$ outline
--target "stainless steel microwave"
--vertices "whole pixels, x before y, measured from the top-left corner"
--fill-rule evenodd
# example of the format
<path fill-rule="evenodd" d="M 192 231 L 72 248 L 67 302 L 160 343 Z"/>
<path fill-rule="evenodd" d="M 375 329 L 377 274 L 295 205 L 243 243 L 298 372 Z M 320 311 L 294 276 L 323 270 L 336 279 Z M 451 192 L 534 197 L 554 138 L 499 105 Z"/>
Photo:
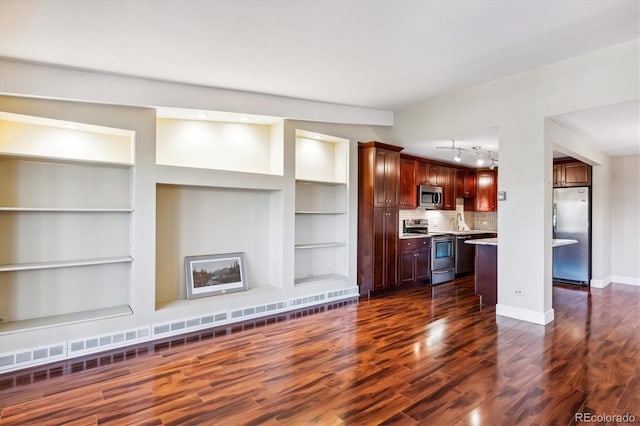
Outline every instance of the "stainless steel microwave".
<path fill-rule="evenodd" d="M 443 201 L 442 187 L 420 185 L 418 188 L 418 207 L 428 209 L 441 209 Z"/>

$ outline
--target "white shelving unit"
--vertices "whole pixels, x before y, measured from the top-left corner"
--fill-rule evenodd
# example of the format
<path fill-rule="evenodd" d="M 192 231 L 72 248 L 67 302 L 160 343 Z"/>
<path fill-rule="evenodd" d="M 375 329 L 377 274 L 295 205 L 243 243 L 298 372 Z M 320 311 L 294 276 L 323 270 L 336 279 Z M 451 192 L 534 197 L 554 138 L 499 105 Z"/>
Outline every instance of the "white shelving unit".
<path fill-rule="evenodd" d="M 348 140 L 330 136 L 317 134 L 301 130 L 296 130 L 296 201 L 295 234 L 295 285 L 304 285 L 332 280 L 347 279 L 348 252 L 347 238 L 348 222 Z"/>
<path fill-rule="evenodd" d="M 132 314 L 129 299 L 131 285 L 133 196 L 132 189 L 134 134 L 130 131 L 0 112 L 0 236 L 0 318 L 0 335 L 92 320 Z"/>

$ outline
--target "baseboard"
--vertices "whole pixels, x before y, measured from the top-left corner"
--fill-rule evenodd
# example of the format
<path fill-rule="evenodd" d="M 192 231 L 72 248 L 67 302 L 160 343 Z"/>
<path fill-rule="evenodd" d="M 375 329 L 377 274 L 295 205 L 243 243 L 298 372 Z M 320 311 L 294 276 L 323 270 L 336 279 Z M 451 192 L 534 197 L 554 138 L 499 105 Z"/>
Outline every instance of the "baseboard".
<path fill-rule="evenodd" d="M 499 315 L 516 319 L 542 325 L 546 325 L 554 320 L 554 310 L 550 309 L 545 312 L 540 312 L 507 305 L 501 304 L 496 304 L 496 314 Z"/>
<path fill-rule="evenodd" d="M 640 286 L 640 278 L 636 277 L 632 277 L 620 276 L 615 275 L 611 277 L 612 282 L 616 283 L 629 285 Z"/>
<path fill-rule="evenodd" d="M 609 276 L 602 279 L 591 279 L 590 282 L 590 286 L 593 288 L 605 288 L 610 285 L 612 281 L 612 277 Z"/>

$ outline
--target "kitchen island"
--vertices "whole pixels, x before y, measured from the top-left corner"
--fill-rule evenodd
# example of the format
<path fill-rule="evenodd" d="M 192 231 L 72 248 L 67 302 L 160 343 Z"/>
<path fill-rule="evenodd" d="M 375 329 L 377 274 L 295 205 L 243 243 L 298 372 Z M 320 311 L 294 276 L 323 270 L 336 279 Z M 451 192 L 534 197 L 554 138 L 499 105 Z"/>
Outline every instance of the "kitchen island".
<path fill-rule="evenodd" d="M 485 238 L 465 241 L 466 244 L 473 244 L 476 246 L 475 267 L 475 294 L 480 296 L 480 303 L 489 306 L 495 306 L 497 302 L 497 254 L 498 238 Z M 554 248 L 567 245 L 578 244 L 578 240 L 568 239 L 552 239 L 552 245 Z"/>

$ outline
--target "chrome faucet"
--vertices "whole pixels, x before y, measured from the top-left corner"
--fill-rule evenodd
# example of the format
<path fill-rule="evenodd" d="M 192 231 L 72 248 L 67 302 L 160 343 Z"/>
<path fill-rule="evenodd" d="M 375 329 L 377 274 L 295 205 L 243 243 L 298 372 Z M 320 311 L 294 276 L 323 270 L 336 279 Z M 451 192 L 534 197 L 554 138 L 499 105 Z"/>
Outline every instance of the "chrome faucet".
<path fill-rule="evenodd" d="M 462 216 L 460 212 L 458 212 L 456 218 L 456 226 L 457 230 L 461 230 L 461 224 L 463 221 L 463 220 Z"/>

